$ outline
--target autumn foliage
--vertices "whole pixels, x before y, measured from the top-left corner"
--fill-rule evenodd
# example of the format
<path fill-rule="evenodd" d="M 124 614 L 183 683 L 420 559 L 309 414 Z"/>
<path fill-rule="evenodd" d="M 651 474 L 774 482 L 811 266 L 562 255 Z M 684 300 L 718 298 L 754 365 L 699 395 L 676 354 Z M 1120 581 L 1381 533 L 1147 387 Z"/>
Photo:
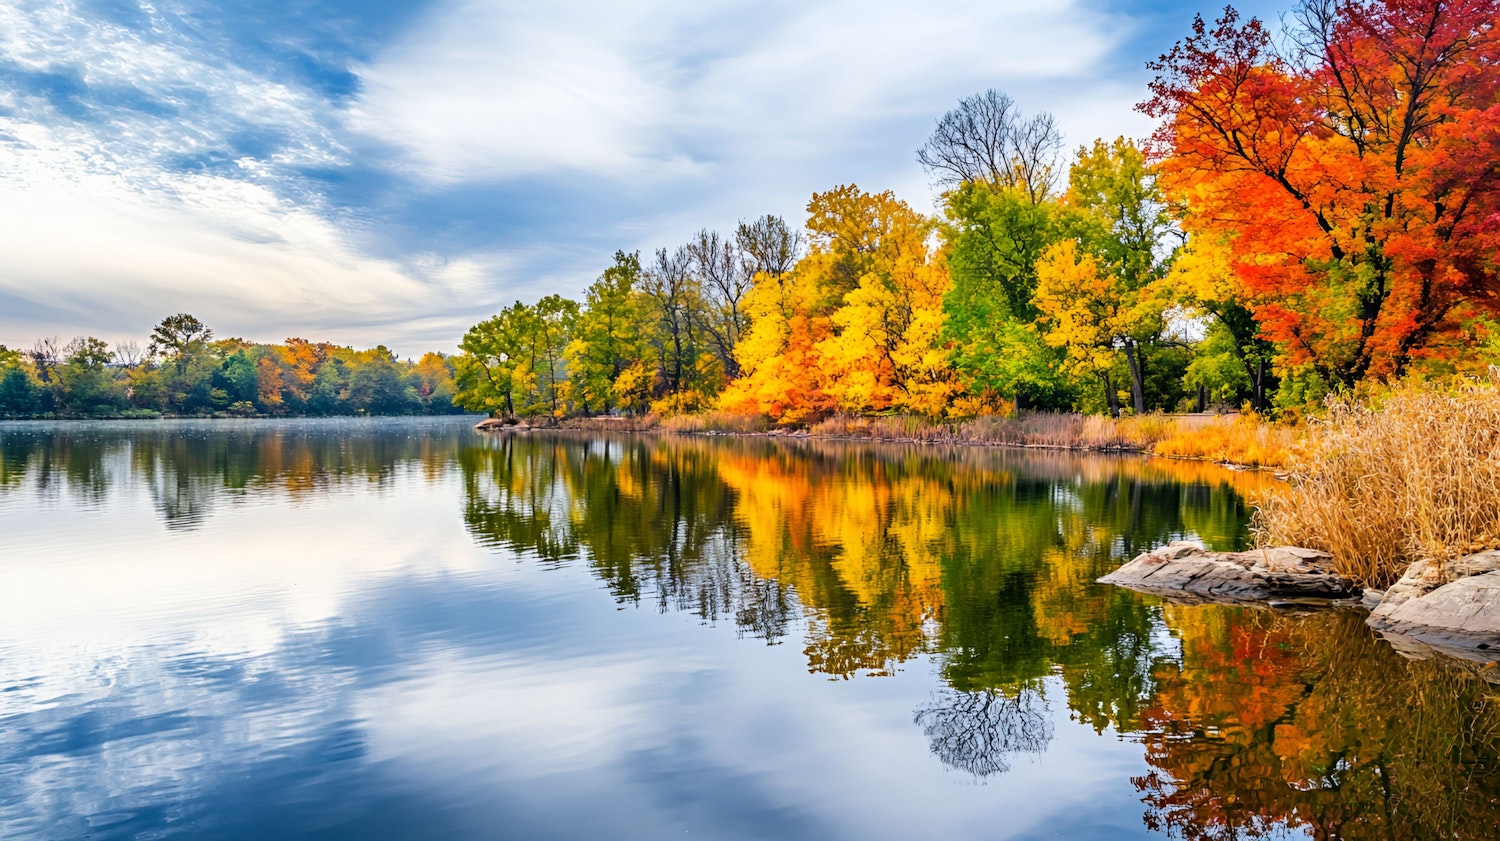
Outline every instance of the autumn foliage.
<path fill-rule="evenodd" d="M 1061 132 L 1047 112 L 1023 116 L 1011 98 L 995 90 L 963 99 L 942 117 L 918 157 L 938 188 L 939 216 L 927 216 L 893 194 L 844 185 L 812 195 L 801 230 L 772 215 L 739 225 L 733 237 L 706 230 L 650 259 L 622 252 L 574 311 L 555 295 L 529 307 L 520 303 L 470 333 L 458 365 L 465 406 L 501 413 L 723 412 L 803 427 L 835 415 L 910 414 L 950 422 L 1029 409 L 1136 415 L 1247 406 L 1258 414 L 1300 414 L 1329 395 L 1417 376 L 1472 375 L 1500 357 L 1500 38 L 1495 29 L 1500 0 L 1301 0 L 1276 32 L 1228 7 L 1213 25 L 1196 18 L 1188 36 L 1148 66 L 1155 75 L 1140 110 L 1160 121 L 1151 141 L 1095 140 L 1064 159 Z M 539 307 L 558 312 L 559 336 L 537 336 Z"/>
<path fill-rule="evenodd" d="M 1199 17 L 1190 36 L 1149 66 L 1158 73 L 1142 111 L 1163 121 L 1153 140 L 1167 193 L 1186 207 L 1182 225 L 1196 238 L 1229 247 L 1234 277 L 1287 371 L 1307 370 L 1331 385 L 1351 385 L 1365 378 L 1401 375 L 1418 359 L 1454 357 L 1496 305 L 1496 248 L 1500 234 L 1500 43 L 1494 28 L 1500 4 L 1492 2 L 1305 0 L 1291 16 L 1288 50 L 1276 51 L 1271 34 L 1258 20 L 1245 21 L 1230 7 L 1212 28 Z"/>

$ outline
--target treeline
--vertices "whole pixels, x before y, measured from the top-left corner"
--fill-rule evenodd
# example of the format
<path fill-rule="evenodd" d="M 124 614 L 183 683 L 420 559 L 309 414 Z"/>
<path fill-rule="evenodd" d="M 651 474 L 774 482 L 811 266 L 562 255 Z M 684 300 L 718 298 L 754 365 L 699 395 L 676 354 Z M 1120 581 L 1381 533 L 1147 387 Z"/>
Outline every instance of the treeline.
<path fill-rule="evenodd" d="M 415 362 L 398 360 L 385 346 L 362 350 L 293 338 L 282 344 L 258 344 L 235 338 L 215 340 L 211 329 L 190 314 L 168 316 L 155 327 L 145 348 L 132 341 L 113 346 L 94 337 L 80 337 L 64 344 L 55 339 L 38 340 L 29 350 L 13 350 L 0 345 L 0 418 L 72 418 L 184 416 L 207 417 L 446 414 L 460 411 L 454 404 L 453 359 L 431 352 Z"/>
<path fill-rule="evenodd" d="M 940 216 L 931 218 L 890 194 L 843 186 L 812 196 L 802 231 L 773 216 L 742 224 L 731 236 L 708 230 L 648 258 L 621 252 L 579 303 L 553 295 L 531 306 L 519 303 L 469 331 L 457 362 L 460 403 L 502 415 L 722 410 L 799 424 L 835 412 L 962 416 L 1034 407 L 1118 413 L 1247 405 L 1259 411 L 1296 410 L 1328 395 L 1412 375 L 1431 377 L 1477 370 L 1500 357 L 1494 321 L 1500 302 L 1500 47 L 1487 4 L 1304 1 L 1288 16 L 1281 51 L 1260 21 L 1242 22 L 1231 8 L 1213 27 L 1198 19 L 1190 36 L 1149 66 L 1157 74 L 1141 110 L 1161 121 L 1150 144 L 1096 141 L 1065 159 L 1061 135 L 1049 114 L 1027 116 L 996 90 L 965 99 L 941 119 L 917 158 L 942 189 Z"/>

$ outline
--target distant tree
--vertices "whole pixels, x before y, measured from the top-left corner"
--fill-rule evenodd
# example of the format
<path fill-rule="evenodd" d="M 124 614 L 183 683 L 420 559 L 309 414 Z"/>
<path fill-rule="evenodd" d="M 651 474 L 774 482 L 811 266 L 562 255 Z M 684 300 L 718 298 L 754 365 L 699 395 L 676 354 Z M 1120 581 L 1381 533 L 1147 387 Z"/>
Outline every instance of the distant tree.
<path fill-rule="evenodd" d="M 175 361 L 180 372 L 184 369 L 192 355 L 204 351 L 213 336 L 213 331 L 195 317 L 184 312 L 164 318 L 154 329 L 149 338 L 148 352 L 153 356 L 158 356 Z"/>
<path fill-rule="evenodd" d="M 132 340 L 116 344 L 114 351 L 114 363 L 121 368 L 128 369 L 136 368 L 146 360 L 146 351 L 136 342 Z"/>
<path fill-rule="evenodd" d="M 63 360 L 63 350 L 58 337 L 37 339 L 27 354 L 33 365 L 38 380 L 44 385 L 50 385 L 53 380 L 53 373 Z"/>
<path fill-rule="evenodd" d="M 72 340 L 62 350 L 65 363 L 56 369 L 54 390 L 60 410 L 73 415 L 92 416 L 114 414 L 125 407 L 126 397 L 110 366 L 113 356 L 107 343 L 95 337 L 80 337 Z"/>

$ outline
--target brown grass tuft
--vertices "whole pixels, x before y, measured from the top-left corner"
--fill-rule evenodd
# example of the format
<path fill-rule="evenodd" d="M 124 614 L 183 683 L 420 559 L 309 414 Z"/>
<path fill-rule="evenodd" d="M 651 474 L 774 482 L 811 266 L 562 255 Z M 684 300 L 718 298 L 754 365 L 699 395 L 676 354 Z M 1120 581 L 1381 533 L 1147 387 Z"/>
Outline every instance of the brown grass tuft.
<path fill-rule="evenodd" d="M 1410 384 L 1399 387 L 1374 406 L 1351 401 L 1332 402 L 1327 418 L 1311 422 L 1305 449 L 1295 457 L 1290 486 L 1261 498 L 1256 518 L 1256 536 L 1261 545 L 1299 545 L 1331 552 L 1340 570 L 1361 585 L 1384 588 L 1395 582 L 1413 560 L 1445 560 L 1500 546 L 1500 389 L 1493 381 L 1443 388 L 1429 384 Z"/>

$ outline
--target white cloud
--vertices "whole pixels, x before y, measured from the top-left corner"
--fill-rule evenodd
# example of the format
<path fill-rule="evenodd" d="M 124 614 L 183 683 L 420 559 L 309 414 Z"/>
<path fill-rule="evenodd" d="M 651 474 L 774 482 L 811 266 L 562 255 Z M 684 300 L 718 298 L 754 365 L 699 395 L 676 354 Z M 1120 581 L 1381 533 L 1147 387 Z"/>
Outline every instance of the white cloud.
<path fill-rule="evenodd" d="M 993 84 L 1021 90 L 1049 80 L 1081 78 L 1109 50 L 1121 33 L 1117 23 L 1098 13 L 1082 14 L 1075 5 L 957 0 L 924 4 L 855 2 L 719 4 L 565 2 L 545 5 L 464 0 L 446 4 L 361 72 L 368 90 L 351 112 L 352 124 L 406 150 L 412 164 L 439 183 L 575 170 L 631 181 L 690 176 L 724 179 L 726 171 L 829 156 L 862 144 L 864 132 L 896 118 L 930 121 L 960 96 Z"/>
<path fill-rule="evenodd" d="M 70 323 L 1 325 L 8 333 L 69 331 L 79 325 L 115 324 L 119 339 L 145 333 L 159 318 L 176 311 L 192 311 L 222 334 L 275 341 L 292 334 L 348 342 L 369 342 L 372 323 L 382 326 L 381 342 L 434 338 L 464 329 L 462 316 L 449 324 L 427 326 L 417 337 L 402 323 L 414 316 L 436 315 L 454 307 L 454 297 L 474 289 L 474 259 L 449 267 L 428 258 L 420 264 L 428 271 L 412 272 L 394 262 L 366 257 L 350 235 L 314 210 L 289 203 L 261 184 L 206 174 L 153 174 L 168 184 L 171 192 L 144 191 L 130 175 L 88 171 L 64 161 L 66 141 L 39 135 L 36 126 L 8 126 L 0 120 L 0 129 L 38 140 L 30 149 L 11 149 L 8 158 L 11 189 L 0 190 L 0 217 L 6 218 L 6 262 L 0 289 L 48 310 L 72 314 Z M 24 344 L 25 334 L 11 339 Z"/>

